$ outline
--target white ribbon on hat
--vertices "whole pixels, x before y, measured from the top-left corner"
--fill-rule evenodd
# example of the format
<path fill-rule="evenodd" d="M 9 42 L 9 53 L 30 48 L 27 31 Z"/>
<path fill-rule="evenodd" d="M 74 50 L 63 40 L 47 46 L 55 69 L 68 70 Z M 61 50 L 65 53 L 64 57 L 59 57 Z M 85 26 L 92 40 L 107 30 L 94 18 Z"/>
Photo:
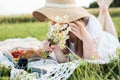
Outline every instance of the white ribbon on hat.
<path fill-rule="evenodd" d="M 62 4 L 50 3 L 46 3 L 45 5 L 46 7 L 50 7 L 63 8 L 67 8 L 76 7 L 76 4 Z"/>

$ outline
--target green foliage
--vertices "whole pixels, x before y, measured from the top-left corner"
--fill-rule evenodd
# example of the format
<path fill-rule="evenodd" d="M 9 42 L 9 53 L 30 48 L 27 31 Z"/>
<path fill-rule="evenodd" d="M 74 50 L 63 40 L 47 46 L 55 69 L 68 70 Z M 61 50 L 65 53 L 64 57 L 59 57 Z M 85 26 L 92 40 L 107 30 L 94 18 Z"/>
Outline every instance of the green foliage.
<path fill-rule="evenodd" d="M 10 23 L 2 24 L 0 26 L 0 40 L 4 40 L 10 38 L 21 38 L 30 37 L 34 37 L 40 40 L 44 40 L 47 36 L 46 34 L 48 31 L 47 27 L 48 29 L 47 25 L 48 27 L 48 23 L 41 23 L 33 22 L 35 23 L 28 22 L 30 23 L 23 23 L 9 24 Z"/>
<path fill-rule="evenodd" d="M 31 16 L 33 15 L 23 15 L 19 16 L 13 16 L 15 17 L 11 16 L 1 16 L 0 19 L 0 24 L 5 23 L 21 23 L 32 22 L 36 22 L 36 20 Z"/>
<path fill-rule="evenodd" d="M 120 8 L 109 8 L 110 15 L 113 17 L 119 17 L 120 19 Z M 94 15 L 97 16 L 99 15 L 99 9 L 97 8 L 93 8 L 91 9 L 92 8 L 88 9 L 89 12 Z"/>
<path fill-rule="evenodd" d="M 114 80 L 112 79 L 117 80 L 120 78 L 119 76 L 120 74 L 119 73 L 120 67 L 118 67 L 118 63 L 116 62 L 112 62 L 112 63 L 101 65 L 96 64 L 88 63 L 84 66 L 81 66 L 76 69 L 69 79 L 70 80 Z"/>
<path fill-rule="evenodd" d="M 112 4 L 111 3 L 110 7 L 120 7 L 120 0 L 114 0 Z M 89 5 L 89 8 L 98 8 L 99 7 L 96 1 L 95 1 Z"/>
<path fill-rule="evenodd" d="M 0 64 L 0 80 L 9 80 L 9 79 L 11 68 L 5 66 Z"/>
<path fill-rule="evenodd" d="M 1 41 L 9 38 L 19 38 L 32 37 L 36 38 L 40 40 L 43 40 L 47 38 L 46 32 L 47 34 L 48 30 L 48 22 L 44 23 L 34 22 L 35 23 L 30 22 L 28 23 L 20 23 L 12 24 L 8 23 L 4 24 L 0 24 L 0 39 Z M 119 28 L 120 22 L 119 24 L 120 18 L 118 17 L 113 17 L 113 20 L 115 24 L 116 28 L 117 31 L 119 36 L 120 36 L 120 26 Z"/>
<path fill-rule="evenodd" d="M 10 80 L 9 77 L 1 77 L 0 80 Z"/>
<path fill-rule="evenodd" d="M 83 65 L 80 65 L 74 72 L 68 80 L 119 80 L 120 78 L 119 74 L 120 76 L 120 48 L 119 50 L 118 48 L 117 53 L 119 56 L 119 58 L 115 60 L 115 59 L 110 62 L 111 63 L 105 64 L 99 64 L 87 63 Z"/>
<path fill-rule="evenodd" d="M 95 1 L 89 5 L 89 8 L 98 8 L 99 7 L 96 1 Z"/>
<path fill-rule="evenodd" d="M 110 7 L 120 7 L 120 0 L 114 0 Z"/>

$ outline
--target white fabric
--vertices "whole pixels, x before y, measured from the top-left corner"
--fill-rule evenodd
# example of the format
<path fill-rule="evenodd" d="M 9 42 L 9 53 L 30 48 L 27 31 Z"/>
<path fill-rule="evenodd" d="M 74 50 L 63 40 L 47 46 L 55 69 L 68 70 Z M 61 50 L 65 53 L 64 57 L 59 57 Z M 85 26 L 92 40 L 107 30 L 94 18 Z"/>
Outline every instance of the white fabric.
<path fill-rule="evenodd" d="M 36 40 L 38 39 L 28 37 L 29 38 L 22 39 L 22 38 L 8 39 L 2 42 L 0 42 L 0 50 L 4 50 L 2 49 L 6 50 L 10 50 L 17 47 L 28 48 L 32 48 L 36 50 L 43 47 L 43 43 L 45 42 L 41 41 Z"/>
<path fill-rule="evenodd" d="M 74 53 L 75 51 L 74 44 L 75 46 L 75 44 L 71 42 L 70 43 L 70 48 Z"/>
<path fill-rule="evenodd" d="M 48 71 L 52 71 L 50 70 L 58 65 L 58 62 L 54 60 L 48 59 L 42 59 L 44 60 L 36 61 L 28 63 L 28 68 L 38 68 Z"/>
<path fill-rule="evenodd" d="M 99 57 L 99 59 L 106 60 L 110 60 L 110 58 L 116 58 L 117 57 L 116 52 L 116 50 L 119 46 L 120 45 L 118 39 L 109 33 L 103 30 L 102 27 L 98 21 L 96 17 L 95 19 L 95 17 L 91 15 L 91 16 L 88 23 L 87 27 L 86 27 L 88 31 L 91 35 L 94 41 L 94 49 L 97 53 L 98 51 Z"/>
<path fill-rule="evenodd" d="M 14 65 L 8 58 L 3 55 L 3 51 L 1 49 L 0 54 L 0 63 L 5 65 L 8 66 L 14 66 Z"/>
<path fill-rule="evenodd" d="M 67 8 L 76 7 L 76 5 L 74 4 L 62 4 L 50 3 L 47 2 L 45 5 L 46 7 L 50 7 L 61 8 Z"/>
<path fill-rule="evenodd" d="M 76 62 L 76 60 L 71 62 L 66 63 L 62 63 L 55 66 L 52 67 L 54 68 L 50 68 L 52 69 L 48 72 L 47 73 L 47 74 L 41 75 L 41 76 L 39 79 L 37 73 L 36 76 L 33 72 L 33 74 L 26 73 L 25 71 L 16 69 L 14 67 L 11 71 L 11 75 L 10 80 L 17 80 L 15 79 L 24 80 L 29 80 L 27 79 L 32 80 L 67 80 L 69 77 L 73 72 L 76 68 L 77 67 L 80 65 L 80 61 L 77 60 Z"/>

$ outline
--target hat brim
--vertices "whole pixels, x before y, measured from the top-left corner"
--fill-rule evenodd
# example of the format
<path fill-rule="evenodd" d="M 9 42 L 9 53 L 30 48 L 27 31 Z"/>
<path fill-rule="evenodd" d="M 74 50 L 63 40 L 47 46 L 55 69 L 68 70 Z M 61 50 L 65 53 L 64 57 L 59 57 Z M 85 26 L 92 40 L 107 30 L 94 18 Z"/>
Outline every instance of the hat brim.
<path fill-rule="evenodd" d="M 69 16 L 68 22 L 71 22 L 79 19 L 85 17 L 89 17 L 90 15 L 90 13 L 86 10 L 85 9 L 80 7 L 78 8 L 57 8 L 47 7 L 43 7 L 39 9 L 38 9 L 33 12 L 33 15 L 38 21 L 43 22 L 48 18 L 53 21 L 58 22 L 56 19 L 56 16 L 62 17 L 66 15 Z M 61 23 L 64 23 L 64 21 L 61 21 Z"/>

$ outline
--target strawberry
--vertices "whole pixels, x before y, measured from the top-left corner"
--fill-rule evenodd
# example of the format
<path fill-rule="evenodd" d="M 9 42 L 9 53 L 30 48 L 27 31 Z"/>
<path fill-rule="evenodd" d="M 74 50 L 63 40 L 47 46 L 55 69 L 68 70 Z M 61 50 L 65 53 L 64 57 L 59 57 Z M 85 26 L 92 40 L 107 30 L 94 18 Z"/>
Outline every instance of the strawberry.
<path fill-rule="evenodd" d="M 21 56 L 24 51 L 25 50 L 14 50 L 16 51 L 11 51 L 12 56 L 15 58 L 17 58 Z"/>

